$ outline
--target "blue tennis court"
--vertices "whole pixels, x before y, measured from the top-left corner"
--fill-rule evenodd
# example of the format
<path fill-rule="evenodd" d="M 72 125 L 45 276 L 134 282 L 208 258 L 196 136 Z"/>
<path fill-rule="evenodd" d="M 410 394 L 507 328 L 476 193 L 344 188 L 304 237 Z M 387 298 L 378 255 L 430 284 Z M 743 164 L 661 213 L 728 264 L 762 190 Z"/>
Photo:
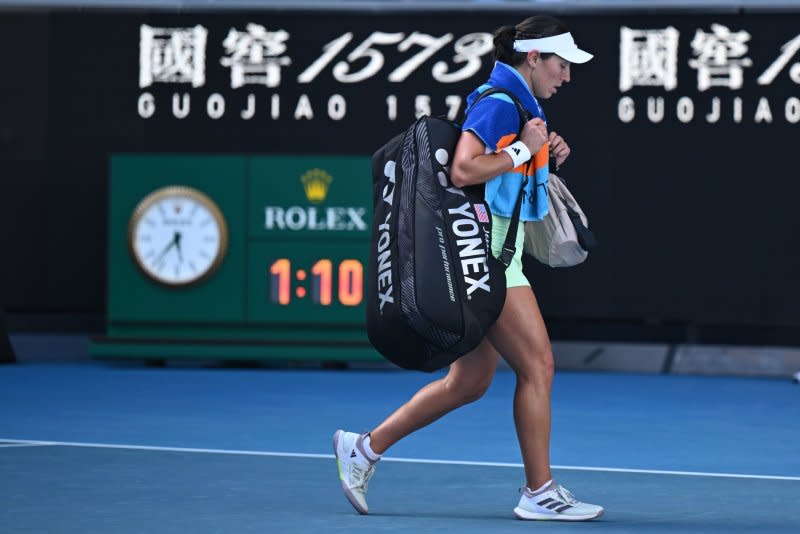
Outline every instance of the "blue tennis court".
<path fill-rule="evenodd" d="M 379 465 L 369 490 L 370 516 L 358 516 L 341 494 L 330 440 L 335 429 L 368 430 L 431 378 L 423 374 L 389 370 L 234 369 L 175 367 L 160 369 L 94 362 L 65 364 L 39 363 L 0 367 L 0 532 L 330 532 L 356 530 L 368 532 L 431 532 L 449 528 L 465 532 L 517 532 L 537 530 L 612 532 L 795 532 L 800 515 L 800 388 L 787 380 L 631 374 L 559 372 L 553 391 L 553 459 L 557 480 L 574 491 L 577 497 L 606 506 L 606 515 L 591 524 L 521 522 L 511 514 L 524 479 L 510 409 L 514 374 L 501 369 L 485 397 L 397 444 Z"/>

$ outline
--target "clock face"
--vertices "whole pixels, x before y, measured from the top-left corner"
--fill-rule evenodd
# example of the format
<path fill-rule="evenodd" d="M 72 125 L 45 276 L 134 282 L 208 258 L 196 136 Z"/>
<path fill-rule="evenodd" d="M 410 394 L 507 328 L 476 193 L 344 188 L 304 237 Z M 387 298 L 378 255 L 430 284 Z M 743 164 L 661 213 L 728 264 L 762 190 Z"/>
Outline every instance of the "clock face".
<path fill-rule="evenodd" d="M 129 244 L 132 255 L 138 267 L 150 278 L 166 285 L 179 286 L 198 282 L 211 275 L 221 263 L 227 250 L 227 226 L 220 210 L 209 197 L 197 190 L 182 186 L 170 186 L 156 190 L 141 201 L 132 215 L 129 226 Z"/>

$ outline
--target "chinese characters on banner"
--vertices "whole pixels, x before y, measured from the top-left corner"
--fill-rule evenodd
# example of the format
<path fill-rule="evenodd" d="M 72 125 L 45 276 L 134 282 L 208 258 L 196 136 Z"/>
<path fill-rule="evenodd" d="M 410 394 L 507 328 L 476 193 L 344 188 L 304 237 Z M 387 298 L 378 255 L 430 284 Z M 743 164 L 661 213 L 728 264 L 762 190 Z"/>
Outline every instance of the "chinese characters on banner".
<path fill-rule="evenodd" d="M 146 88 L 155 82 L 166 83 L 191 83 L 192 87 L 202 87 L 205 83 L 205 58 L 207 30 L 199 25 L 192 28 L 154 28 L 142 24 L 140 31 L 140 63 L 139 88 Z"/>
<path fill-rule="evenodd" d="M 262 112 L 274 120 L 286 115 L 296 120 L 311 120 L 321 115 L 337 121 L 347 117 L 347 97 L 335 91 L 323 102 L 313 102 L 303 90 L 324 75 L 345 86 L 363 83 L 380 76 L 392 84 L 401 84 L 415 72 L 427 69 L 434 84 L 454 84 L 474 77 L 494 48 L 490 33 L 468 33 L 458 38 L 450 32 L 438 36 L 420 32 L 372 32 L 361 40 L 352 32 L 345 32 L 326 43 L 308 63 L 300 66 L 290 54 L 291 34 L 283 29 L 269 29 L 257 23 L 247 23 L 243 29 L 231 28 L 220 40 L 224 54 L 221 58 L 207 58 L 207 47 L 213 36 L 201 25 L 179 28 L 140 27 L 139 78 L 138 116 L 145 119 L 156 115 L 156 98 L 148 88 L 156 84 L 198 88 L 206 87 L 206 69 L 215 64 L 228 70 L 229 89 L 253 90 L 237 102 L 235 111 L 220 88 L 203 98 L 206 115 L 214 120 L 231 113 L 246 121 Z M 623 26 L 619 29 L 619 90 L 622 95 L 617 104 L 617 118 L 624 124 L 640 118 L 656 124 L 673 117 L 682 123 L 701 121 L 712 124 L 724 119 L 768 124 L 780 119 L 792 124 L 800 123 L 800 99 L 792 95 L 779 101 L 763 96 L 748 102 L 739 94 L 749 76 L 756 77 L 758 87 L 770 87 L 781 75 L 800 85 L 800 33 L 775 51 L 776 57 L 769 64 L 757 65 L 748 52 L 754 38 L 748 31 L 711 22 L 707 28 L 696 28 L 686 51 L 680 49 L 680 31 L 672 26 L 655 29 L 636 29 Z M 640 97 L 625 94 L 639 86 L 674 94 L 688 83 L 679 79 L 681 65 L 686 65 L 696 73 L 691 94 L 711 92 L 708 98 L 677 96 L 670 110 L 663 94 Z M 193 95 L 181 89 L 173 93 L 163 112 L 181 120 L 192 113 Z M 277 91 L 286 80 L 286 66 L 299 70 L 290 102 Z M 414 116 L 431 114 L 431 96 L 421 93 L 414 98 Z M 449 118 L 456 118 L 463 104 L 462 94 L 450 94 L 444 100 Z M 383 112 L 389 121 L 398 119 L 398 96 L 386 94 Z M 393 69 L 386 68 L 386 54 L 392 54 L 392 64 L 399 62 Z M 266 96 L 256 92 L 256 86 L 273 90 Z M 427 64 L 438 53 L 448 58 Z M 730 96 L 720 96 L 719 89 L 730 91 Z M 680 53 L 692 54 L 687 60 Z"/>
<path fill-rule="evenodd" d="M 385 64 L 385 56 L 381 50 L 390 47 L 403 55 L 403 61 L 385 76 L 390 83 L 402 83 L 437 53 L 450 46 L 450 62 L 439 60 L 429 68 L 433 81 L 442 84 L 451 84 L 464 81 L 475 75 L 483 65 L 482 58 L 493 50 L 492 37 L 490 33 L 469 33 L 456 39 L 452 33 L 436 36 L 415 31 L 410 33 L 374 31 L 361 42 L 357 41 L 353 32 L 347 32 L 325 44 L 316 58 L 301 71 L 295 80 L 300 86 L 312 84 L 328 67 L 334 80 L 342 84 L 357 84 L 379 75 Z M 146 89 L 155 84 L 190 84 L 195 89 L 206 84 L 206 48 L 209 38 L 208 30 L 200 25 L 189 28 L 157 28 L 142 24 L 140 28 L 140 61 L 139 88 Z M 282 29 L 270 30 L 259 24 L 248 23 L 243 31 L 232 27 L 222 42 L 225 54 L 218 63 L 230 71 L 230 89 L 237 89 L 248 86 L 275 89 L 280 88 L 284 75 L 283 68 L 294 64 L 289 52 L 290 33 Z M 307 94 L 301 93 L 295 99 L 290 111 L 295 120 L 315 118 L 315 110 Z M 341 94 L 333 94 L 327 100 L 324 111 L 331 120 L 342 120 L 347 114 L 347 102 Z M 181 120 L 191 114 L 191 94 L 175 92 L 172 96 L 171 114 Z M 221 93 L 215 91 L 205 101 L 208 117 L 218 119 L 226 114 L 226 99 Z M 140 117 L 147 119 L 156 114 L 156 101 L 152 92 L 146 91 L 139 95 L 138 112 Z M 249 120 L 256 115 L 258 102 L 254 93 L 249 93 L 244 108 L 239 111 L 240 119 Z M 282 110 L 280 95 L 274 92 L 268 99 L 266 111 L 273 120 L 279 118 Z M 415 98 L 415 115 L 431 114 L 430 96 L 422 94 Z M 455 118 L 462 104 L 461 95 L 449 95 L 445 100 L 450 118 Z M 389 120 L 395 120 L 398 113 L 396 95 L 386 95 L 386 114 Z"/>
<path fill-rule="evenodd" d="M 752 113 L 746 117 L 743 98 L 735 95 L 744 85 L 746 70 L 757 67 L 748 55 L 752 35 L 744 30 L 734 31 L 724 25 L 712 23 L 708 32 L 698 27 L 690 43 L 692 56 L 687 65 L 696 71 L 696 90 L 700 93 L 716 88 L 728 88 L 733 96 L 729 109 L 723 109 L 723 98 L 716 96 L 710 98 L 702 117 L 698 117 L 695 100 L 687 96 L 678 97 L 674 115 L 681 123 L 688 123 L 699 118 L 710 124 L 717 123 L 726 112 L 735 124 L 749 118 L 756 123 L 771 123 L 781 117 L 787 122 L 793 124 L 800 122 L 800 99 L 792 95 L 781 102 L 772 102 L 764 95 L 752 104 Z M 622 26 L 620 30 L 620 64 L 619 91 L 624 93 L 638 86 L 659 87 L 668 92 L 678 89 L 679 43 L 680 32 L 672 26 L 660 29 L 634 29 Z M 781 75 L 800 49 L 800 34 L 781 47 L 778 57 L 757 76 L 758 86 L 769 86 Z M 666 119 L 664 96 L 649 96 L 647 100 L 646 117 L 649 122 L 658 123 Z M 624 123 L 632 122 L 637 116 L 637 103 L 632 96 L 623 96 L 618 103 L 618 119 Z M 792 82 L 800 85 L 800 62 L 795 62 L 787 71 Z"/>

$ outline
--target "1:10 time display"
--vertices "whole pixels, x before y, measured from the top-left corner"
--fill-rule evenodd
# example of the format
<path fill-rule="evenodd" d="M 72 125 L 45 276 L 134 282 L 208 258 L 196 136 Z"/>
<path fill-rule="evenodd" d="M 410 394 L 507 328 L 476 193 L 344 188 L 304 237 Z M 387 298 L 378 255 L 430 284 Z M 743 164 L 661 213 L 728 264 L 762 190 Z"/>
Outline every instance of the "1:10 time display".
<path fill-rule="evenodd" d="M 328 306 L 334 303 L 334 280 L 336 284 L 336 303 L 346 306 L 357 306 L 361 304 L 364 295 L 363 266 L 361 261 L 353 259 L 345 259 L 339 262 L 334 271 L 334 262 L 327 258 L 318 259 L 310 268 L 310 274 L 304 269 L 293 270 L 291 259 L 286 258 L 278 258 L 271 263 L 268 270 L 270 281 L 269 293 L 271 302 L 280 305 L 289 305 L 294 297 L 301 299 L 309 297 L 313 303 L 324 306 Z"/>

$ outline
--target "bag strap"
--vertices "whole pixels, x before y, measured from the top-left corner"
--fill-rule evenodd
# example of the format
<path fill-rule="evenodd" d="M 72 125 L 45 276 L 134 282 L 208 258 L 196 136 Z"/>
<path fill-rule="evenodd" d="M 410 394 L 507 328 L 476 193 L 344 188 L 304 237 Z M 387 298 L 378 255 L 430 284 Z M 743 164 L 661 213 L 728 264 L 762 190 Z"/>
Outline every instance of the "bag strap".
<path fill-rule="evenodd" d="M 515 205 L 514 212 L 506 236 L 501 253 L 500 260 L 506 268 L 510 265 L 512 259 L 516 252 L 516 239 L 518 230 L 523 194 L 524 189 L 528 181 L 527 176 L 527 171 L 531 163 L 529 163 L 520 188 Z"/>
<path fill-rule="evenodd" d="M 534 159 L 530 159 L 523 175 L 523 180 L 515 203 L 515 207 L 502 249 L 499 260 L 507 268 L 516 252 L 516 240 L 518 229 L 524 188 L 528 181 L 527 174 Z M 519 117 L 519 128 L 516 136 L 519 137 L 523 127 L 532 116 L 524 107 L 516 96 L 511 92 L 503 88 L 491 87 L 480 94 L 470 108 L 471 109 L 482 99 L 493 94 L 504 94 L 510 98 L 515 105 L 517 109 Z"/>

